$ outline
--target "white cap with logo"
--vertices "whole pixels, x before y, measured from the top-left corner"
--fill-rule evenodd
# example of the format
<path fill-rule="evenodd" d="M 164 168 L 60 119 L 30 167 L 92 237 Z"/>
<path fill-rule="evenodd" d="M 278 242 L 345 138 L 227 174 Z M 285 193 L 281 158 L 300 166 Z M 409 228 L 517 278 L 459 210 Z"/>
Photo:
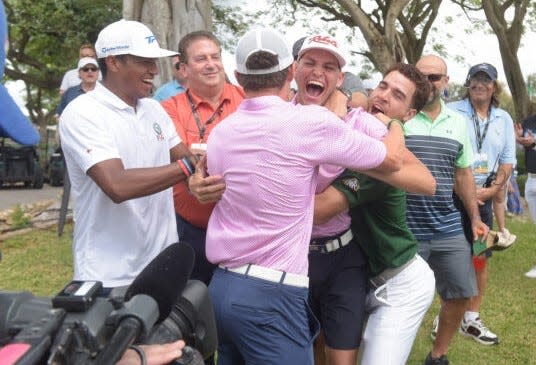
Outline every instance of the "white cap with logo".
<path fill-rule="evenodd" d="M 299 60 L 306 51 L 313 49 L 319 49 L 327 51 L 334 55 L 338 61 L 339 65 L 341 69 L 345 66 L 346 62 L 346 52 L 336 39 L 329 35 L 325 35 L 318 34 L 307 37 L 304 41 L 303 44 L 298 54 L 298 58 Z"/>
<path fill-rule="evenodd" d="M 98 69 L 98 65 L 97 62 L 94 58 L 90 57 L 84 57 L 80 59 L 78 63 L 78 70 L 82 69 L 84 67 L 89 64 L 91 64 L 97 67 Z"/>
<path fill-rule="evenodd" d="M 128 54 L 141 57 L 152 58 L 167 57 L 177 55 L 177 52 L 175 52 L 160 48 L 157 40 L 152 31 L 145 25 L 136 21 L 130 21 L 122 19 L 109 25 L 102 29 L 98 36 L 95 46 L 98 58 L 104 58 L 111 55 L 119 55 Z"/>
<path fill-rule="evenodd" d="M 292 64 L 294 60 L 291 50 L 281 34 L 271 29 L 262 28 L 249 31 L 239 40 L 236 51 L 236 71 L 241 74 L 252 75 L 268 74 L 284 70 Z M 258 51 L 264 51 L 278 56 L 278 64 L 272 67 L 265 69 L 258 69 L 252 70 L 247 68 L 246 64 L 249 56 Z"/>

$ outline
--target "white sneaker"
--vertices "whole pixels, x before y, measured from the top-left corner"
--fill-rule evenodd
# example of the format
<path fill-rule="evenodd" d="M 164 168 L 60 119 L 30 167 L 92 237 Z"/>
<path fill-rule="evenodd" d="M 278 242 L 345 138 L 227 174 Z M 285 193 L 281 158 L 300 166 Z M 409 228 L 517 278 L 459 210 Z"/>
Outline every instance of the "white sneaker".
<path fill-rule="evenodd" d="M 480 343 L 484 345 L 494 345 L 499 343 L 498 336 L 492 332 L 487 328 L 478 316 L 475 320 L 471 321 L 466 321 L 465 318 L 462 321 L 459 331 L 464 336 L 471 338 Z"/>
<path fill-rule="evenodd" d="M 526 277 L 536 279 L 536 267 L 535 265 L 532 269 L 525 273 L 525 275 Z"/>

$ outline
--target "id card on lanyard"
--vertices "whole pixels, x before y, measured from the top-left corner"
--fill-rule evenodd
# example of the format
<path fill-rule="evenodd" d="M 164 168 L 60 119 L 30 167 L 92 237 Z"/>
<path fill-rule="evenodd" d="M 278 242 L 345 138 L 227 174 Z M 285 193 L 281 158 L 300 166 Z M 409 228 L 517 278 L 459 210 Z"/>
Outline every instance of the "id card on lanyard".
<path fill-rule="evenodd" d="M 490 115 L 489 110 L 482 134 L 480 128 L 480 122 L 479 118 L 474 110 L 473 111 L 472 119 L 473 119 L 476 137 L 477 152 L 474 157 L 473 171 L 475 175 L 486 175 L 490 173 L 489 169 L 488 158 L 487 154 L 482 152 L 482 146 L 485 138 L 487 134 L 490 122 Z"/>

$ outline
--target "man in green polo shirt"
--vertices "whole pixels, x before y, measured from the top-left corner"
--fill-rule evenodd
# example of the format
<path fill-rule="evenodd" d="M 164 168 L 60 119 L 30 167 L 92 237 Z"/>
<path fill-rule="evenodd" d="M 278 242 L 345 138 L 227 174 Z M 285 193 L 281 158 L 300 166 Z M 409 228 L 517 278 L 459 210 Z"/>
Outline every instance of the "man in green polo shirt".
<path fill-rule="evenodd" d="M 365 253 L 369 264 L 371 289 L 367 296 L 366 309 L 369 315 L 361 346 L 361 364 L 401 365 L 405 364 L 410 353 L 414 340 L 423 318 L 432 301 L 434 293 L 434 276 L 426 262 L 417 255 L 418 245 L 406 224 L 406 195 L 404 191 L 365 175 L 347 170 L 332 185 L 321 194 L 317 195 L 315 202 L 315 224 L 318 218 L 317 211 L 325 212 L 321 219 L 328 219 L 330 214 L 350 208 L 352 219 L 352 228 L 359 244 Z M 381 82 L 371 93 L 369 103 L 369 112 L 382 112 L 389 117 L 405 121 L 411 119 L 426 103 L 430 88 L 428 82 L 420 72 L 413 66 L 405 64 L 397 64 L 388 71 Z M 411 186 L 406 184 L 404 188 L 411 191 Z M 416 180 L 414 176 L 410 176 L 409 180 Z"/>

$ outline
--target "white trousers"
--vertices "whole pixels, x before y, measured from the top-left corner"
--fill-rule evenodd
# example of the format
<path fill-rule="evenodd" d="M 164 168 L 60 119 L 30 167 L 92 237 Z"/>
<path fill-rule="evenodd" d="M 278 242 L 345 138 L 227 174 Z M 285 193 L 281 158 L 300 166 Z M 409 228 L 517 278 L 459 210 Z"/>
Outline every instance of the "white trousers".
<path fill-rule="evenodd" d="M 433 272 L 424 260 L 419 255 L 416 260 L 400 273 L 375 290 L 371 290 L 367 296 L 366 308 L 369 315 L 360 349 L 362 365 L 404 365 L 411 351 L 413 343 L 421 323 L 433 299 L 435 290 L 435 280 Z"/>
<path fill-rule="evenodd" d="M 536 177 L 533 177 L 529 174 L 525 187 L 525 198 L 528 204 L 529 209 L 533 222 L 536 223 Z"/>

